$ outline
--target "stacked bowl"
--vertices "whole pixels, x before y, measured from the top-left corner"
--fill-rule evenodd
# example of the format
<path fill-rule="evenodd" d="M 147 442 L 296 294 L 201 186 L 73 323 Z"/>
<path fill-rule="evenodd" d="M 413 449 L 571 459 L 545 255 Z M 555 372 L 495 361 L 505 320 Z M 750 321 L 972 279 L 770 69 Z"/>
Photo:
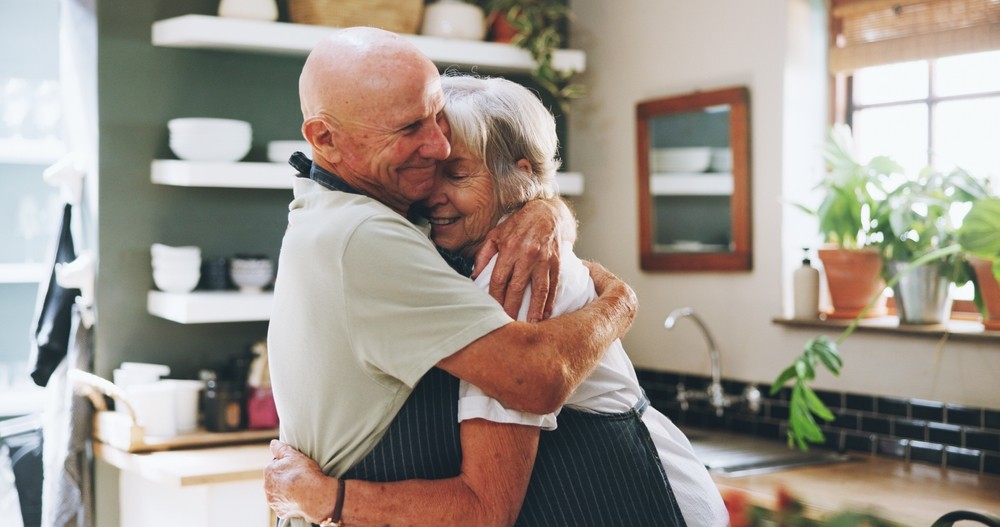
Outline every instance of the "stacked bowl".
<path fill-rule="evenodd" d="M 195 246 L 175 247 L 154 243 L 151 248 L 153 279 L 157 288 L 165 292 L 174 293 L 186 293 L 194 290 L 198 283 L 201 275 L 200 270 L 202 261 L 200 248 Z"/>
<path fill-rule="evenodd" d="M 169 139 L 170 148 L 179 159 L 190 161 L 230 162 L 241 161 L 249 152 L 252 145 L 252 129 L 250 123 L 238 120 L 213 118 L 176 118 L 168 121 Z"/>

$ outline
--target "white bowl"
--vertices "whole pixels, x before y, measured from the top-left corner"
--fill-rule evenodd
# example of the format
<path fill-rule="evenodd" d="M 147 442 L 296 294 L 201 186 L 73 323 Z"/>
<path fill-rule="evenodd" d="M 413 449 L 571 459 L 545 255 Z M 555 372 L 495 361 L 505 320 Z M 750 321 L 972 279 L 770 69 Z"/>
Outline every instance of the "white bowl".
<path fill-rule="evenodd" d="M 248 122 L 228 119 L 202 118 L 178 118 L 168 121 L 168 128 L 170 133 L 169 144 L 172 151 L 181 159 L 191 161 L 233 162 L 243 159 L 249 152 L 252 146 L 252 128 Z"/>
<path fill-rule="evenodd" d="M 650 159 L 653 172 L 673 172 L 692 173 L 703 172 L 709 168 L 711 160 L 712 149 L 707 147 L 680 147 L 676 148 L 658 148 L 652 150 Z"/>
<path fill-rule="evenodd" d="M 158 243 L 154 243 L 151 247 L 151 255 L 153 259 L 182 258 L 190 258 L 194 257 L 201 258 L 201 251 L 199 247 L 195 246 L 170 246 Z"/>
<path fill-rule="evenodd" d="M 208 133 L 228 135 L 242 132 L 249 133 L 252 129 L 250 123 L 245 121 L 232 119 L 197 117 L 190 117 L 186 118 L 175 118 L 168 121 L 168 128 L 171 133 Z"/>
<path fill-rule="evenodd" d="M 170 293 L 187 293 L 193 291 L 197 285 L 200 279 L 200 270 L 196 269 L 194 271 L 186 272 L 165 271 L 157 269 L 153 269 L 153 278 L 155 286 L 162 291 Z"/>
<path fill-rule="evenodd" d="M 267 154 L 269 161 L 283 163 L 288 162 L 291 156 L 296 152 L 303 152 L 308 158 L 312 159 L 313 155 L 310 143 L 306 141 L 272 141 L 268 143 Z"/>
<path fill-rule="evenodd" d="M 484 13 L 480 7 L 457 0 L 438 0 L 437 2 L 427 5 L 424 11 L 421 34 L 429 36 L 475 40 L 481 40 L 485 37 L 486 29 Z"/>
<path fill-rule="evenodd" d="M 239 288 L 241 292 L 261 292 L 265 286 L 269 286 L 274 276 L 274 270 L 272 260 L 263 258 L 259 259 L 249 259 L 233 258 L 230 263 L 230 277 L 235 285 Z"/>

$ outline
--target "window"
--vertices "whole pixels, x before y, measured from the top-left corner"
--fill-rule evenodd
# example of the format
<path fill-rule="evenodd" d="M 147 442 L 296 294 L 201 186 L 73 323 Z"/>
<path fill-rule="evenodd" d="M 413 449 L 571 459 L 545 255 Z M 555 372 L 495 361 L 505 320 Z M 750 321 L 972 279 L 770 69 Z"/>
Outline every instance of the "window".
<path fill-rule="evenodd" d="M 974 176 L 991 180 L 996 194 L 1000 178 L 1000 96 L 1000 0 L 832 0 L 831 11 L 830 69 L 835 78 L 835 119 L 851 125 L 859 156 L 864 160 L 876 155 L 889 155 L 913 175 L 928 165 L 945 172 L 959 166 Z M 956 300 L 971 300 L 973 291 L 970 283 L 956 292 Z M 970 303 L 956 302 L 956 310 L 974 310 Z"/>
<path fill-rule="evenodd" d="M 852 126 L 860 155 L 865 158 L 879 154 L 888 155 L 900 163 L 910 172 L 915 172 L 926 166 L 933 166 L 945 171 L 959 165 L 975 176 L 997 180 L 1000 173 L 1000 119 L 1000 50 L 941 58 L 870 67 L 857 70 L 849 78 L 845 121 Z"/>

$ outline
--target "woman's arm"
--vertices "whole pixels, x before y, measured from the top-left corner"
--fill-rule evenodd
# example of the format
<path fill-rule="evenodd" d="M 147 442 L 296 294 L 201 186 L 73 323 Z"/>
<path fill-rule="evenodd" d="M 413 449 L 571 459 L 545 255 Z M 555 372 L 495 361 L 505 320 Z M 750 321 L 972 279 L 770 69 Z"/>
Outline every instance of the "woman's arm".
<path fill-rule="evenodd" d="M 455 376 L 479 387 L 488 395 L 508 407 L 539 414 L 552 413 L 562 406 L 571 393 L 591 373 L 613 341 L 626 333 L 635 317 L 637 300 L 631 288 L 598 264 L 584 262 L 589 268 L 599 297 L 579 310 L 537 323 L 512 322 L 481 337 L 461 350 L 438 362 L 438 366 Z"/>
<path fill-rule="evenodd" d="M 346 526 L 425 525 L 452 526 L 513 526 L 524 498 L 537 450 L 539 428 L 496 423 L 479 419 L 463 421 L 460 428 L 463 458 L 461 474 L 457 477 L 438 480 L 410 480 L 388 483 L 378 483 L 355 480 L 346 480 L 342 519 Z M 269 504 L 279 517 L 302 517 L 314 523 L 329 518 L 336 502 L 338 479 L 325 475 L 314 461 L 285 443 L 273 440 L 270 447 L 275 459 L 264 469 L 264 485 Z"/>
<path fill-rule="evenodd" d="M 534 322 L 551 317 L 560 268 L 559 246 L 561 242 L 575 242 L 577 233 L 575 217 L 563 200 L 555 198 L 531 200 L 490 231 L 482 247 L 476 256 L 473 278 L 477 277 L 494 255 L 499 256 L 491 278 L 489 292 L 503 307 L 512 318 L 516 318 L 529 282 L 532 289 L 528 320 Z"/>

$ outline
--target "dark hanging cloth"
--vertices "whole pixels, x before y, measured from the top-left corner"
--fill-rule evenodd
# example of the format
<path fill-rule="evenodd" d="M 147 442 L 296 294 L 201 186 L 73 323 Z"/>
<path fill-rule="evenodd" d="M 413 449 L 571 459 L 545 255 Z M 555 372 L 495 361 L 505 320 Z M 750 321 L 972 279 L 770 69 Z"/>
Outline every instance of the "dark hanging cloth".
<path fill-rule="evenodd" d="M 55 256 L 46 291 L 38 316 L 34 339 L 31 377 L 38 386 L 46 386 L 54 370 L 67 354 L 71 327 L 72 309 L 75 299 L 80 293 L 79 289 L 66 289 L 58 285 L 55 274 L 55 264 L 72 262 L 76 257 L 71 230 L 71 204 L 65 204 Z"/>

